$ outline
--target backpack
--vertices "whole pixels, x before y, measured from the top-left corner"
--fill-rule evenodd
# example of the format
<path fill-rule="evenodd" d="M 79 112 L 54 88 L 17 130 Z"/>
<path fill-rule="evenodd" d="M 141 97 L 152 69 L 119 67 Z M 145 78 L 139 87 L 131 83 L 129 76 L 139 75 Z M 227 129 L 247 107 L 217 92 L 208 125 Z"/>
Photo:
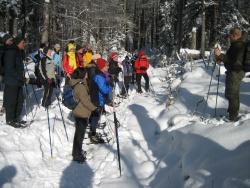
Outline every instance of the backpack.
<path fill-rule="evenodd" d="M 140 58 L 139 60 L 139 64 L 140 70 L 147 70 L 149 65 L 149 63 L 147 59 L 148 58 Z"/>
<path fill-rule="evenodd" d="M 76 100 L 74 96 L 73 91 L 74 87 L 78 84 L 80 84 L 83 82 L 79 82 L 77 83 L 73 86 L 72 87 L 68 85 L 66 85 L 63 91 L 62 96 L 62 104 L 66 107 L 71 110 L 74 110 L 78 104 L 80 102 Z"/>
<path fill-rule="evenodd" d="M 245 54 L 244 52 L 243 66 L 243 70 L 246 72 L 250 72 L 250 41 L 248 41 L 247 43 L 246 41 Z"/>

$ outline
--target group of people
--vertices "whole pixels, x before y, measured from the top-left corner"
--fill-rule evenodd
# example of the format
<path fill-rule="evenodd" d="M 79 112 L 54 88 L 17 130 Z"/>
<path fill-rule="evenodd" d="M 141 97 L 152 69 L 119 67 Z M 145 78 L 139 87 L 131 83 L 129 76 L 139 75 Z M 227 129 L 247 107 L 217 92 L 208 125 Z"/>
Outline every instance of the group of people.
<path fill-rule="evenodd" d="M 25 123 L 21 118 L 22 107 L 24 101 L 23 86 L 27 84 L 32 84 L 44 88 L 44 92 L 42 102 L 42 106 L 48 110 L 52 102 L 53 91 L 57 86 L 60 90 L 60 84 L 63 78 L 65 79 L 65 86 L 71 86 L 77 104 L 72 111 L 75 121 L 75 133 L 73 143 L 73 148 L 72 152 L 73 160 L 81 163 L 86 160 L 86 152 L 83 152 L 82 145 L 87 126 L 90 125 L 89 137 L 91 142 L 95 144 L 104 143 L 103 138 L 96 131 L 100 120 L 101 114 L 105 112 L 105 105 L 113 106 L 113 91 L 116 86 L 122 85 L 120 96 L 128 96 L 129 85 L 135 80 L 131 78 L 136 77 L 137 87 L 137 92 L 142 93 L 141 82 L 141 77 L 145 78 L 145 91 L 149 91 L 149 78 L 146 71 L 149 67 L 149 61 L 142 49 L 139 53 L 134 53 L 132 57 L 126 56 L 122 62 L 118 62 L 119 52 L 111 52 L 106 61 L 100 54 L 94 54 L 89 46 L 84 48 L 78 45 L 73 41 L 68 42 L 63 53 L 59 44 L 55 44 L 52 48 L 47 44 L 41 44 L 39 49 L 28 55 L 35 62 L 34 77 L 25 77 L 25 70 L 28 66 L 24 63 L 25 57 L 25 39 L 19 36 L 14 38 L 7 33 L 2 37 L 1 46 L 1 75 L 3 76 L 4 90 L 3 108 L 5 109 L 6 119 L 7 124 L 16 128 L 23 128 Z M 123 80 L 118 80 L 121 76 L 118 74 L 122 74 Z"/>
<path fill-rule="evenodd" d="M 143 77 L 145 81 L 145 91 L 149 91 L 149 78 L 147 72 L 149 65 L 149 61 L 143 50 L 133 54 L 132 57 L 126 56 L 122 62 L 118 61 L 119 54 L 112 51 L 106 61 L 100 54 L 94 54 L 89 46 L 84 48 L 78 45 L 73 41 L 68 42 L 63 53 L 59 44 L 55 44 L 53 48 L 46 44 L 41 44 L 39 49 L 29 55 L 35 63 L 35 77 L 25 77 L 25 65 L 24 63 L 25 55 L 24 51 L 25 47 L 25 40 L 21 35 L 13 38 L 10 34 L 5 34 L 1 37 L 0 48 L 0 70 L 1 80 L 3 77 L 4 86 L 3 109 L 5 109 L 6 119 L 7 124 L 16 128 L 24 127 L 21 115 L 24 98 L 23 91 L 23 86 L 27 84 L 33 84 L 44 88 L 44 94 L 41 105 L 47 109 L 51 104 L 51 99 L 54 87 L 59 87 L 63 77 L 65 78 L 65 85 L 69 85 L 73 90 L 74 97 L 78 101 L 76 106 L 72 111 L 75 118 L 75 131 L 72 154 L 73 160 L 81 163 L 86 160 L 86 152 L 82 150 L 82 145 L 87 125 L 90 124 L 89 138 L 94 144 L 104 143 L 103 139 L 96 131 L 101 114 L 105 112 L 105 105 L 113 106 L 113 89 L 122 82 L 121 95 L 125 97 L 128 95 L 129 85 L 136 81 L 138 94 L 142 92 L 141 79 Z M 222 54 L 219 48 L 214 49 L 215 58 L 218 63 L 223 62 L 227 70 L 226 75 L 226 88 L 225 95 L 229 102 L 228 111 L 230 121 L 237 121 L 239 112 L 239 98 L 240 84 L 245 74 L 242 68 L 242 64 L 244 56 L 245 42 L 242 41 L 242 34 L 239 28 L 230 29 L 229 38 L 232 44 L 226 54 Z M 124 80 L 119 80 L 121 73 Z"/>

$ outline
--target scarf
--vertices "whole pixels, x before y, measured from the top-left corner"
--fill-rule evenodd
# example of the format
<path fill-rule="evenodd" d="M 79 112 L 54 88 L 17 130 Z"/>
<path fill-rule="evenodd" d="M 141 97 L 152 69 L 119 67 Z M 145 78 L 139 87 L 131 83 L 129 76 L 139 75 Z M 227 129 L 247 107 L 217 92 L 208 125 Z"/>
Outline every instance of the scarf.
<path fill-rule="evenodd" d="M 67 54 L 69 58 L 69 66 L 72 67 L 72 68 L 74 71 L 77 67 L 76 59 L 76 55 L 75 52 L 68 52 Z"/>

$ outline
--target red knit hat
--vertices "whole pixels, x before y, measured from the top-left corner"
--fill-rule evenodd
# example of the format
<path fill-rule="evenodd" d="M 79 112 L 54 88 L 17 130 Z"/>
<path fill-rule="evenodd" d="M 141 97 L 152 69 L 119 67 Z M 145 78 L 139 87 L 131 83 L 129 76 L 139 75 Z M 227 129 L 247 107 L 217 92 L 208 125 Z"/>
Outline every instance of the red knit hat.
<path fill-rule="evenodd" d="M 105 67 L 107 63 L 106 60 L 102 59 L 103 58 L 98 58 L 96 61 L 97 68 L 100 70 L 101 70 Z"/>
<path fill-rule="evenodd" d="M 118 53 L 117 52 L 113 52 L 110 54 L 110 58 L 113 59 L 116 57 L 118 57 Z"/>

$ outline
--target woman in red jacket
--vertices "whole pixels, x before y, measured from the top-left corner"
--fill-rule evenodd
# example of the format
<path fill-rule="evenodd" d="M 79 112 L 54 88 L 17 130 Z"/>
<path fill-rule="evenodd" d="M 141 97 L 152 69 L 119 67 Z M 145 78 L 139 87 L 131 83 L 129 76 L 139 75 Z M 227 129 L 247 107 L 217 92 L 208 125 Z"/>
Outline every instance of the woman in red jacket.
<path fill-rule="evenodd" d="M 149 78 L 147 72 L 148 67 L 149 69 L 149 62 L 143 50 L 141 50 L 138 55 L 138 57 L 135 62 L 134 66 L 136 74 L 136 78 L 137 86 L 138 87 L 137 90 L 138 93 L 142 93 L 141 84 L 141 78 L 143 75 L 143 77 L 145 81 L 145 87 L 146 93 L 149 89 Z"/>

